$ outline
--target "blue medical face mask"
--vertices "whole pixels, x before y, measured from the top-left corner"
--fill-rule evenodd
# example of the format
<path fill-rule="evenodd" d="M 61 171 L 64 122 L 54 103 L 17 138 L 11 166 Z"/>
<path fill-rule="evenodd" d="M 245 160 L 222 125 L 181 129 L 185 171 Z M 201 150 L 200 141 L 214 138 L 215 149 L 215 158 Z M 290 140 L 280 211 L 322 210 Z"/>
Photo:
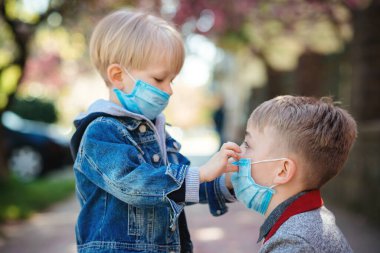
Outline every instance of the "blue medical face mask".
<path fill-rule="evenodd" d="M 128 76 L 135 82 L 135 86 L 130 94 L 127 94 L 120 90 L 115 88 L 113 90 L 123 107 L 129 111 L 142 115 L 151 120 L 155 119 L 166 107 L 169 101 L 170 95 L 154 86 L 147 83 L 141 80 L 136 80 L 133 76 L 132 77 L 126 69 L 125 71 Z"/>
<path fill-rule="evenodd" d="M 246 207 L 259 213 L 263 215 L 266 213 L 273 194 L 275 194 L 275 190 L 273 188 L 277 185 L 273 185 L 269 187 L 260 185 L 256 183 L 253 179 L 251 175 L 251 164 L 255 164 L 267 162 L 277 161 L 287 159 L 284 158 L 265 160 L 255 162 L 251 162 L 251 159 L 247 158 L 244 158 L 232 163 L 234 165 L 239 166 L 239 171 L 232 174 L 231 180 L 237 199 L 243 203 Z"/>

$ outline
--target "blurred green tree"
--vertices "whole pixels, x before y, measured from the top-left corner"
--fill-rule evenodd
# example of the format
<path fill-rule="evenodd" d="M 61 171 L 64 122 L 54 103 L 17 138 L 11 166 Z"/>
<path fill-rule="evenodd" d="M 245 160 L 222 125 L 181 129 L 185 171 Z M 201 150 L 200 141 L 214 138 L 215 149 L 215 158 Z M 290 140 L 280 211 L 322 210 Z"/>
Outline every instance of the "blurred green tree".
<path fill-rule="evenodd" d="M 54 15 L 65 15 L 74 17 L 79 14 L 75 10 L 80 9 L 81 3 L 90 1 L 51 1 L 47 0 L 38 2 L 30 1 L 29 2 L 17 0 L 0 0 L 0 26 L 2 32 L 0 38 L 0 105 L 0 118 L 4 111 L 8 109 L 14 99 L 15 95 L 23 77 L 24 77 L 26 63 L 30 53 L 30 43 L 37 30 L 49 19 L 54 18 Z M 3 177 L 7 174 L 4 154 L 3 149 L 2 137 L 3 131 L 0 123 L 0 177 Z"/>
<path fill-rule="evenodd" d="M 322 62 L 321 55 L 343 51 L 352 37 L 350 10 L 359 8 L 367 4 L 368 0 L 344 0 L 340 1 L 294 0 L 281 1 L 271 0 L 246 0 L 238 1 L 226 0 L 222 1 L 208 0 L 197 0 L 191 1 L 181 0 L 174 21 L 186 27 L 191 27 L 193 32 L 204 34 L 214 39 L 219 46 L 231 52 L 235 53 L 243 48 L 253 57 L 259 57 L 266 66 L 267 76 L 267 89 L 269 98 L 286 92 L 285 87 L 280 83 L 286 73 L 297 68 L 300 57 L 304 56 L 302 60 L 315 70 L 320 72 Z M 298 86 L 303 89 L 301 93 L 308 95 L 319 95 L 323 92 L 318 90 L 321 78 L 308 78 L 308 85 Z M 298 82 L 304 82 L 303 75 Z M 304 68 L 305 72 L 315 73 Z"/>
<path fill-rule="evenodd" d="M 68 1 L 62 0 L 44 0 L 36 1 L 14 0 L 0 0 L 0 27 L 1 31 L 0 38 L 0 118 L 4 111 L 9 109 L 15 99 L 18 90 L 25 77 L 27 64 L 33 54 L 35 54 L 33 40 L 40 30 L 52 28 L 63 27 L 70 31 L 74 31 L 85 34 L 89 34 L 97 21 L 106 14 L 115 9 L 129 7 L 136 7 L 145 9 L 155 12 L 159 12 L 161 4 L 161 0 L 147 1 L 123 0 L 112 0 L 108 1 L 94 0 L 72 0 Z M 45 55 L 46 59 L 39 59 L 35 56 L 28 66 L 31 69 L 28 74 L 27 78 L 41 78 L 47 81 L 60 82 L 54 73 L 46 73 L 46 75 L 36 74 L 36 68 L 44 68 L 53 71 L 60 59 L 54 59 L 55 55 Z M 4 178 L 6 174 L 6 167 L 1 136 L 3 133 L 1 123 L 0 125 L 0 177 Z M 53 39 L 59 40 L 67 32 L 58 31 L 58 37 Z M 70 55 L 76 54 L 75 49 L 65 53 Z M 49 66 L 52 64 L 43 64 L 44 61 L 50 61 L 55 66 Z"/>
<path fill-rule="evenodd" d="M 60 11 L 64 4 L 60 4 L 55 6 L 41 6 L 37 12 L 31 13 L 22 9 L 22 1 L 0 0 L 0 10 L 2 34 L 0 41 L 1 45 L 0 56 L 1 60 L 0 65 L 0 117 L 5 109 L 6 110 L 16 93 L 17 88 L 23 76 L 23 72 L 29 52 L 28 45 L 36 30 L 53 12 Z M 3 133 L 2 127 L 0 124 L 0 174 L 3 178 L 5 174 L 5 157 L 3 157 L 3 145 L 1 137 Z"/>
<path fill-rule="evenodd" d="M 8 108 L 8 110 L 13 112 L 17 114 L 21 117 L 25 119 L 42 122 L 49 123 L 54 123 L 57 121 L 58 117 L 55 106 L 53 102 L 36 98 L 26 99 L 19 98 L 16 96 L 13 101 L 13 102 Z"/>

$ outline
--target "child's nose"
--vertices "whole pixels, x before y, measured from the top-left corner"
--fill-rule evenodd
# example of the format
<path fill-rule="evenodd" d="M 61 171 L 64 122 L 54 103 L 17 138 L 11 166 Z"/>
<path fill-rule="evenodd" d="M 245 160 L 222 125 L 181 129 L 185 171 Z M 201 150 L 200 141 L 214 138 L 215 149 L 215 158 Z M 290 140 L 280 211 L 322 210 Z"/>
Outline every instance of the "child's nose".
<path fill-rule="evenodd" d="M 165 92 L 170 95 L 174 94 L 173 93 L 172 87 L 170 82 L 169 84 L 165 85 L 164 89 L 162 90 Z"/>

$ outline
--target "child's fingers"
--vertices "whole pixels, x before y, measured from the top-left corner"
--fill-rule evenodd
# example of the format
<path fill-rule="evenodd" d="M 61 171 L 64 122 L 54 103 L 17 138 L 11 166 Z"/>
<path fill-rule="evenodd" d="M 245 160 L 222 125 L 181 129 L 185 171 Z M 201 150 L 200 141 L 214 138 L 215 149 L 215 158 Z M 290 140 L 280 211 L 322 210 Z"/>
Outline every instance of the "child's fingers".
<path fill-rule="evenodd" d="M 241 151 L 239 146 L 236 144 L 232 142 L 226 142 L 228 143 L 224 143 L 221 149 L 221 153 L 222 152 L 229 157 L 229 162 L 232 162 L 230 158 L 232 158 L 236 161 L 240 159 L 240 155 L 239 155 Z"/>
<path fill-rule="evenodd" d="M 238 171 L 239 167 L 233 164 L 232 163 L 238 160 L 238 159 L 231 157 L 230 157 L 227 162 L 226 171 L 227 172 L 233 172 Z"/>
<path fill-rule="evenodd" d="M 228 158 L 228 160 L 232 158 L 236 160 L 239 160 L 239 156 L 235 151 L 231 150 L 224 150 L 222 151 L 224 156 Z"/>
<path fill-rule="evenodd" d="M 237 153 L 241 153 L 241 150 L 239 145 L 235 143 L 231 142 L 227 142 L 223 144 L 221 148 L 221 150 L 224 149 L 228 149 L 233 150 Z"/>
<path fill-rule="evenodd" d="M 232 162 L 238 161 L 234 158 L 230 157 L 229 159 L 228 157 L 228 162 L 227 160 L 228 164 L 232 164 Z"/>
<path fill-rule="evenodd" d="M 232 164 L 228 163 L 226 167 L 226 171 L 224 172 L 237 172 L 239 169 L 239 167 Z"/>

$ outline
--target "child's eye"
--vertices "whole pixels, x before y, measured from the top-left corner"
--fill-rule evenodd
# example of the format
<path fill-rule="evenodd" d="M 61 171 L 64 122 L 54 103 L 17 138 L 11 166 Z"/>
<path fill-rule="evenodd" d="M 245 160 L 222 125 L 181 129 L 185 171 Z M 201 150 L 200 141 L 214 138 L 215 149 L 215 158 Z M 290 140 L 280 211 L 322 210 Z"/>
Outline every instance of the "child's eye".
<path fill-rule="evenodd" d="M 164 80 L 159 78 L 154 78 L 155 81 L 160 83 L 161 82 Z"/>
<path fill-rule="evenodd" d="M 245 140 L 244 142 L 244 146 L 245 148 L 249 148 L 249 146 L 247 142 Z"/>

